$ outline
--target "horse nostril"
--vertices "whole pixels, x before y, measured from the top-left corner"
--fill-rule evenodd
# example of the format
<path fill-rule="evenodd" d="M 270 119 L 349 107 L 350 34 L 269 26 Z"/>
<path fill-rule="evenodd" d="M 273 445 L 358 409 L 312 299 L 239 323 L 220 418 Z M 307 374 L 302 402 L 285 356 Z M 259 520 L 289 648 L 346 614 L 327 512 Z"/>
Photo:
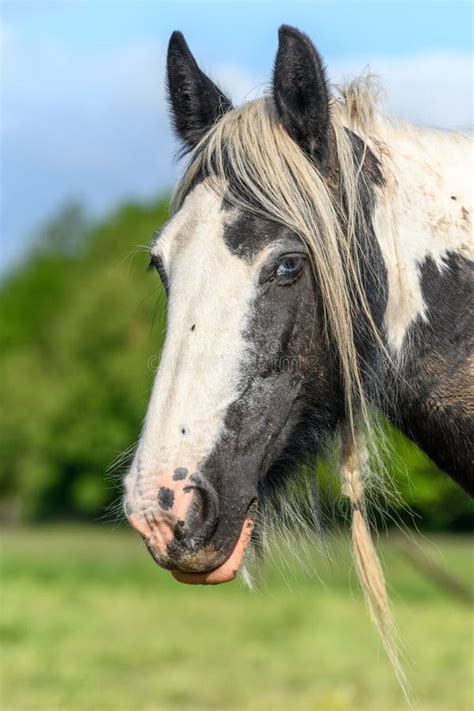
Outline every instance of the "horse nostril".
<path fill-rule="evenodd" d="M 217 524 L 219 513 L 219 502 L 218 495 L 210 482 L 198 475 L 194 475 L 191 479 L 191 483 L 183 489 L 186 492 L 193 491 L 194 493 L 192 502 L 187 517 L 186 522 L 179 521 L 175 528 L 175 533 L 178 539 L 193 538 L 205 541 L 209 539 L 213 533 Z"/>
<path fill-rule="evenodd" d="M 174 535 L 175 539 L 179 541 L 183 541 L 185 539 L 186 535 L 185 521 L 183 520 L 178 520 L 174 528 Z"/>

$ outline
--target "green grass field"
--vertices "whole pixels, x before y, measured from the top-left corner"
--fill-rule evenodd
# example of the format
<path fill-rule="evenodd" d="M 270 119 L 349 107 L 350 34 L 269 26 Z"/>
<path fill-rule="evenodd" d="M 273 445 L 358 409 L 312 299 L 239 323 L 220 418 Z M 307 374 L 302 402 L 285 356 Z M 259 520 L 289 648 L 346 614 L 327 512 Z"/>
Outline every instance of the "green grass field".
<path fill-rule="evenodd" d="M 406 708 L 362 603 L 345 541 L 335 541 L 331 564 L 315 553 L 305 573 L 296 563 L 270 565 L 259 592 L 249 592 L 239 582 L 215 588 L 181 586 L 156 567 L 138 539 L 128 531 L 103 528 L 57 527 L 4 532 L 2 539 L 2 592 L 1 621 L 2 643 L 2 711 L 41 709 L 48 711 L 102 711 L 120 709 L 129 711 L 193 709 L 272 711 L 358 709 L 362 711 Z M 397 623 L 405 646 L 407 672 L 414 690 L 416 709 L 448 711 L 473 709 L 473 611 L 420 576 L 399 553 L 394 541 L 382 544 Z M 444 537 L 423 545 L 433 558 L 471 585 L 473 557 L 471 539 Z"/>

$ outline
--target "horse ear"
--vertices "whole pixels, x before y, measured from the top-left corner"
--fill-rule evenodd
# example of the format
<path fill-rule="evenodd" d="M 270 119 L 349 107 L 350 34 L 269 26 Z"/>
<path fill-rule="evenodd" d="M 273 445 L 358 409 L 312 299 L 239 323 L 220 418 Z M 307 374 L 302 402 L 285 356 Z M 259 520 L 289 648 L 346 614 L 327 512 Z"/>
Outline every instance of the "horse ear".
<path fill-rule="evenodd" d="M 323 64 L 319 55 L 309 38 L 298 30 L 287 25 L 282 25 L 279 30 L 279 45 L 274 67 L 273 86 L 273 96 L 279 117 L 287 132 L 310 158 L 322 169 L 326 168 L 329 157 L 330 127 L 329 92 Z"/>
<path fill-rule="evenodd" d="M 169 101 L 171 106 L 173 124 L 178 137 L 183 141 L 187 149 L 193 149 L 204 135 L 221 116 L 232 108 L 231 102 L 209 78 L 201 71 L 188 46 L 181 32 L 173 32 L 169 41 L 167 61 L 167 76 Z"/>

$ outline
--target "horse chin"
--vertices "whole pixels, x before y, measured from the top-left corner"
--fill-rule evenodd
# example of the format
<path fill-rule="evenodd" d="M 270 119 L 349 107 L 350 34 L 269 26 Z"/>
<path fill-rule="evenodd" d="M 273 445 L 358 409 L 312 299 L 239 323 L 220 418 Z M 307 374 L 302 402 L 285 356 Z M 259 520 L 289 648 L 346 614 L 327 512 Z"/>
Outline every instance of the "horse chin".
<path fill-rule="evenodd" d="M 211 570 L 203 572 L 188 572 L 176 570 L 171 571 L 174 578 L 179 582 L 188 584 L 215 585 L 232 581 L 236 576 L 240 569 L 244 555 L 250 540 L 254 524 L 253 518 L 246 518 L 242 527 L 239 538 L 230 556 L 219 566 Z"/>

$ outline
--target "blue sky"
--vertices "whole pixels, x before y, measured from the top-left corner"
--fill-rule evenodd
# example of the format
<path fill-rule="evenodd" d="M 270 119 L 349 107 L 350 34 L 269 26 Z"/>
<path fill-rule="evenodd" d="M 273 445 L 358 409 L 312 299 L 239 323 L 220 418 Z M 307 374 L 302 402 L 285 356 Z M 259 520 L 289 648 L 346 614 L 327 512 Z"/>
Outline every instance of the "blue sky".
<path fill-rule="evenodd" d="M 325 58 L 332 80 L 354 75 L 368 67 L 379 74 L 387 92 L 386 103 L 391 112 L 413 121 L 449 128 L 470 128 L 472 124 L 472 10 L 470 2 L 412 1 L 332 2 L 216 2 L 151 2 L 107 0 L 8 2 L 2 1 L 0 42 L 2 57 L 1 93 L 2 201 L 1 227 L 3 267 L 22 257 L 34 228 L 68 198 L 80 198 L 92 214 L 99 216 L 126 197 L 147 198 L 169 189 L 177 175 L 171 159 L 176 147 L 168 125 L 164 92 L 164 65 L 167 39 L 174 28 L 183 31 L 199 62 L 237 101 L 261 92 L 269 78 L 276 49 L 277 27 L 284 22 L 295 25 L 309 34 Z"/>

